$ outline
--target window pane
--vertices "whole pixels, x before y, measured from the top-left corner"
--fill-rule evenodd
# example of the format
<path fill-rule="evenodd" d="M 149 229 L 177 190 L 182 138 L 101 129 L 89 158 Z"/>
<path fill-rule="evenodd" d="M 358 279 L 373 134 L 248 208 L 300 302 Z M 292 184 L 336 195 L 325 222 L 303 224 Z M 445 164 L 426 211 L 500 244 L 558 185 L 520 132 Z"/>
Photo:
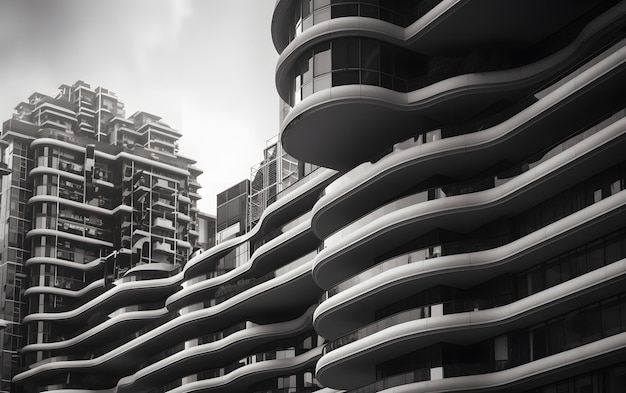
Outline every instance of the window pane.
<path fill-rule="evenodd" d="M 314 24 L 317 24 L 331 19 L 331 12 L 330 7 L 325 7 L 327 8 L 318 9 L 314 14 Z"/>
<path fill-rule="evenodd" d="M 333 86 L 338 86 L 352 84 L 359 84 L 359 70 L 347 70 L 345 71 L 334 71 L 332 75 L 333 75 L 332 82 Z"/>
<path fill-rule="evenodd" d="M 598 240 L 589 245 L 587 249 L 588 251 L 587 263 L 587 267 L 589 271 L 597 269 L 604 265 L 604 248 L 602 240 Z"/>
<path fill-rule="evenodd" d="M 361 68 L 368 70 L 380 70 L 380 45 L 378 42 L 370 40 L 361 40 Z"/>
<path fill-rule="evenodd" d="M 560 283 L 561 276 L 559 260 L 555 258 L 555 259 L 551 260 L 546 263 L 546 287 L 551 287 Z"/>
<path fill-rule="evenodd" d="M 318 9 L 325 6 L 330 5 L 330 0 L 314 0 L 314 9 Z"/>
<path fill-rule="evenodd" d="M 314 82 L 314 92 L 317 92 L 332 87 L 332 79 L 331 74 L 326 74 L 326 75 L 315 78 L 313 84 Z"/>
<path fill-rule="evenodd" d="M 304 99 L 309 96 L 313 93 L 313 83 L 309 83 L 302 86 L 302 99 Z"/>
<path fill-rule="evenodd" d="M 332 10 L 332 18 L 351 16 L 355 16 L 358 15 L 358 5 L 356 4 L 347 4 L 345 5 L 333 5 Z"/>
<path fill-rule="evenodd" d="M 311 0 L 303 0 L 301 1 L 302 5 L 302 14 L 303 18 L 305 18 L 311 13 L 312 9 L 311 10 L 312 7 Z"/>
<path fill-rule="evenodd" d="M 602 326 L 603 336 L 609 336 L 620 332 L 620 315 L 619 305 L 617 297 L 604 302 L 602 309 Z"/>
<path fill-rule="evenodd" d="M 361 83 L 367 85 L 373 85 L 377 86 L 380 84 L 379 77 L 380 73 L 373 71 L 361 71 Z"/>
<path fill-rule="evenodd" d="M 331 72 L 331 52 L 329 46 L 330 45 L 326 45 L 326 49 L 321 51 L 317 52 L 314 57 L 314 76 L 318 76 L 327 73 Z"/>

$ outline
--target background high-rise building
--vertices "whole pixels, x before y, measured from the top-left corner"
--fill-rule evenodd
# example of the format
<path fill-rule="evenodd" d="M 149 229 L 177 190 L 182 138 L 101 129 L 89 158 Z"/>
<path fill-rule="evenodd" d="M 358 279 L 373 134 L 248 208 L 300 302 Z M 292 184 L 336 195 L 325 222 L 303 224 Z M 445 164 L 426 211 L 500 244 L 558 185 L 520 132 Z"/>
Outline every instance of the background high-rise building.
<path fill-rule="evenodd" d="M 62 85 L 56 98 L 36 93 L 17 106 L 13 118 L 4 122 L 1 136 L 4 161 L 13 172 L 3 178 L 0 218 L 4 224 L 0 246 L 2 258 L 2 318 L 9 322 L 1 336 L 2 391 L 11 392 L 11 378 L 19 369 L 19 352 L 22 356 L 24 366 L 31 366 L 57 355 L 64 341 L 107 320 L 107 315 L 122 307 L 122 303 L 111 303 L 89 317 L 76 317 L 76 311 L 91 304 L 104 292 L 136 270 L 148 264 L 157 276 L 181 269 L 198 244 L 197 176 L 201 173 L 192 160 L 177 153 L 177 142 L 181 134 L 150 113 L 138 112 L 126 119 L 123 104 L 112 92 L 100 87 L 93 89 L 86 83 L 79 81 L 72 86 Z M 73 351 L 64 348 L 63 357 L 92 356 L 95 348 L 83 347 Z"/>

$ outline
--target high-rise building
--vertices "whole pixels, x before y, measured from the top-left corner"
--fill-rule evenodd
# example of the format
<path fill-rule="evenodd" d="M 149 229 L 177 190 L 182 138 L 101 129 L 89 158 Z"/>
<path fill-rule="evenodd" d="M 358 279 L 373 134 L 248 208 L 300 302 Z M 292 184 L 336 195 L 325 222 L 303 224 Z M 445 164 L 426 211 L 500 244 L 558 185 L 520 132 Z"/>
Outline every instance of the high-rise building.
<path fill-rule="evenodd" d="M 270 29 L 279 58 L 276 74 L 282 122 L 276 149 L 267 150 L 257 175 L 225 191 L 218 196 L 217 245 L 191 258 L 180 271 L 133 270 L 77 311 L 75 321 L 94 319 L 99 325 L 64 340 L 39 345 L 46 358 L 17 374 L 13 380 L 27 391 L 124 392 L 368 393 L 373 392 L 622 392 L 626 384 L 626 189 L 626 1 L 502 0 L 385 1 L 277 0 Z M 283 155 L 314 170 L 277 192 L 276 160 Z"/>
<path fill-rule="evenodd" d="M 94 89 L 80 80 L 72 86 L 62 85 L 56 98 L 36 93 L 17 106 L 13 118 L 4 122 L 1 136 L 4 161 L 13 171 L 2 179 L 2 201 L 0 212 L 3 228 L 0 240 L 2 288 L 0 292 L 3 318 L 8 322 L 1 341 L 2 392 L 16 392 L 11 387 L 11 377 L 20 371 L 20 354 L 23 366 L 31 368 L 55 361 L 91 357 L 115 339 L 94 338 L 98 329 L 115 315 L 125 310 L 152 308 L 153 298 L 134 299 L 132 308 L 126 309 L 128 300 L 103 299 L 102 294 L 139 275 L 162 276 L 182 269 L 198 242 L 197 176 L 201 173 L 192 160 L 177 153 L 177 142 L 181 134 L 150 113 L 138 112 L 126 119 L 123 104 L 112 92 L 99 87 Z M 97 305 L 97 311 L 88 311 Z"/>
<path fill-rule="evenodd" d="M 283 147 L 292 157 L 341 172 L 314 205 L 310 225 L 322 244 L 311 265 L 312 277 L 325 292 L 313 315 L 314 329 L 327 341 L 315 372 L 320 385 L 352 392 L 619 392 L 626 388 L 626 167 L 625 70 L 626 1 L 388 1 L 278 0 L 273 17 L 272 36 L 280 56 L 276 73 L 277 92 L 289 107 L 280 131 Z"/>

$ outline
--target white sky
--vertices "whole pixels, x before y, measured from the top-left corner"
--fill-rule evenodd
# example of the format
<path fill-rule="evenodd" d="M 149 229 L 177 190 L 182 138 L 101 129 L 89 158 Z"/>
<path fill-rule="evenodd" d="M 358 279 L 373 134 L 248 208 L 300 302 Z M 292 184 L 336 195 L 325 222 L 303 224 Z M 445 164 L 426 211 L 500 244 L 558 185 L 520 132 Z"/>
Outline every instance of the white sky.
<path fill-rule="evenodd" d="M 181 154 L 197 160 L 204 174 L 200 177 L 202 200 L 198 203 L 201 210 L 215 215 L 215 195 L 249 176 L 251 167 L 261 161 L 265 142 L 278 132 L 278 98 L 274 82 L 275 65 L 278 57 L 271 40 L 270 25 L 275 0 L 0 0 L 0 121 L 9 120 L 15 106 L 36 91 L 53 96 L 57 94 L 59 86 L 82 80 L 94 87 L 101 86 L 114 92 L 125 103 L 127 117 L 139 109 L 162 117 L 163 121 L 182 132 Z"/>

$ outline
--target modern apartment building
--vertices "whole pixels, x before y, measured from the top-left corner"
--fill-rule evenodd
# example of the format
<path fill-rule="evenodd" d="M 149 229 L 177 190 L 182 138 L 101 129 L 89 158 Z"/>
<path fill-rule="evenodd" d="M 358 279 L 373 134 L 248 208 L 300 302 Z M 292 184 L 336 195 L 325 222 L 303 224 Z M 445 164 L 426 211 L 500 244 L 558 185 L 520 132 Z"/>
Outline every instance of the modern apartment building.
<path fill-rule="evenodd" d="M 102 294 L 115 290 L 120 282 L 134 280 L 135 275 L 162 276 L 181 269 L 197 246 L 199 234 L 197 201 L 200 197 L 196 178 L 202 171 L 193 166 L 194 161 L 179 155 L 176 143 L 182 135 L 155 116 L 141 111 L 125 118 L 123 103 L 111 92 L 99 87 L 94 89 L 80 80 L 72 86 L 63 85 L 55 98 L 37 92 L 16 107 L 13 118 L 4 122 L 1 137 L 4 161 L 13 171 L 2 178 L 2 201 L 0 212 L 3 228 L 0 240 L 2 283 L 2 319 L 8 321 L 1 342 L 2 392 L 17 392 L 18 387 L 11 387 L 11 378 L 21 370 L 56 361 L 91 357 L 102 348 L 102 343 L 113 344 L 117 340 L 110 336 L 96 344 L 89 343 L 95 332 L 114 315 L 124 310 L 129 300 L 103 300 Z M 129 309 L 155 308 L 151 303 L 159 298 L 134 299 Z M 97 305 L 97 311 L 87 311 Z"/>
<path fill-rule="evenodd" d="M 126 392 L 368 393 L 373 392 L 622 392 L 626 384 L 626 149 L 626 1 L 494 0 L 394 1 L 277 0 L 270 29 L 279 57 L 276 75 L 282 121 L 279 147 L 294 161 L 319 167 L 258 205 L 251 188 L 272 193 L 272 175 L 245 181 L 219 195 L 217 220 L 218 244 L 188 261 L 180 271 L 131 270 L 71 316 L 70 322 L 95 319 L 95 327 L 58 342 L 46 342 L 30 349 L 44 351 L 45 359 L 16 375 L 13 381 L 27 391 Z M 260 206 L 257 222 L 249 229 L 250 212 Z M 275 151 L 261 165 L 273 172 Z"/>
<path fill-rule="evenodd" d="M 311 211 L 310 228 L 322 245 L 310 265 L 314 282 L 325 292 L 313 314 L 314 329 L 326 342 L 314 374 L 322 386 L 353 392 L 622 392 L 626 386 L 626 133 L 626 46 L 626 1 L 389 1 L 277 0 L 271 34 L 280 55 L 276 72 L 277 89 L 288 109 L 281 127 L 282 146 L 291 157 L 339 171 L 339 177 L 327 186 Z"/>

